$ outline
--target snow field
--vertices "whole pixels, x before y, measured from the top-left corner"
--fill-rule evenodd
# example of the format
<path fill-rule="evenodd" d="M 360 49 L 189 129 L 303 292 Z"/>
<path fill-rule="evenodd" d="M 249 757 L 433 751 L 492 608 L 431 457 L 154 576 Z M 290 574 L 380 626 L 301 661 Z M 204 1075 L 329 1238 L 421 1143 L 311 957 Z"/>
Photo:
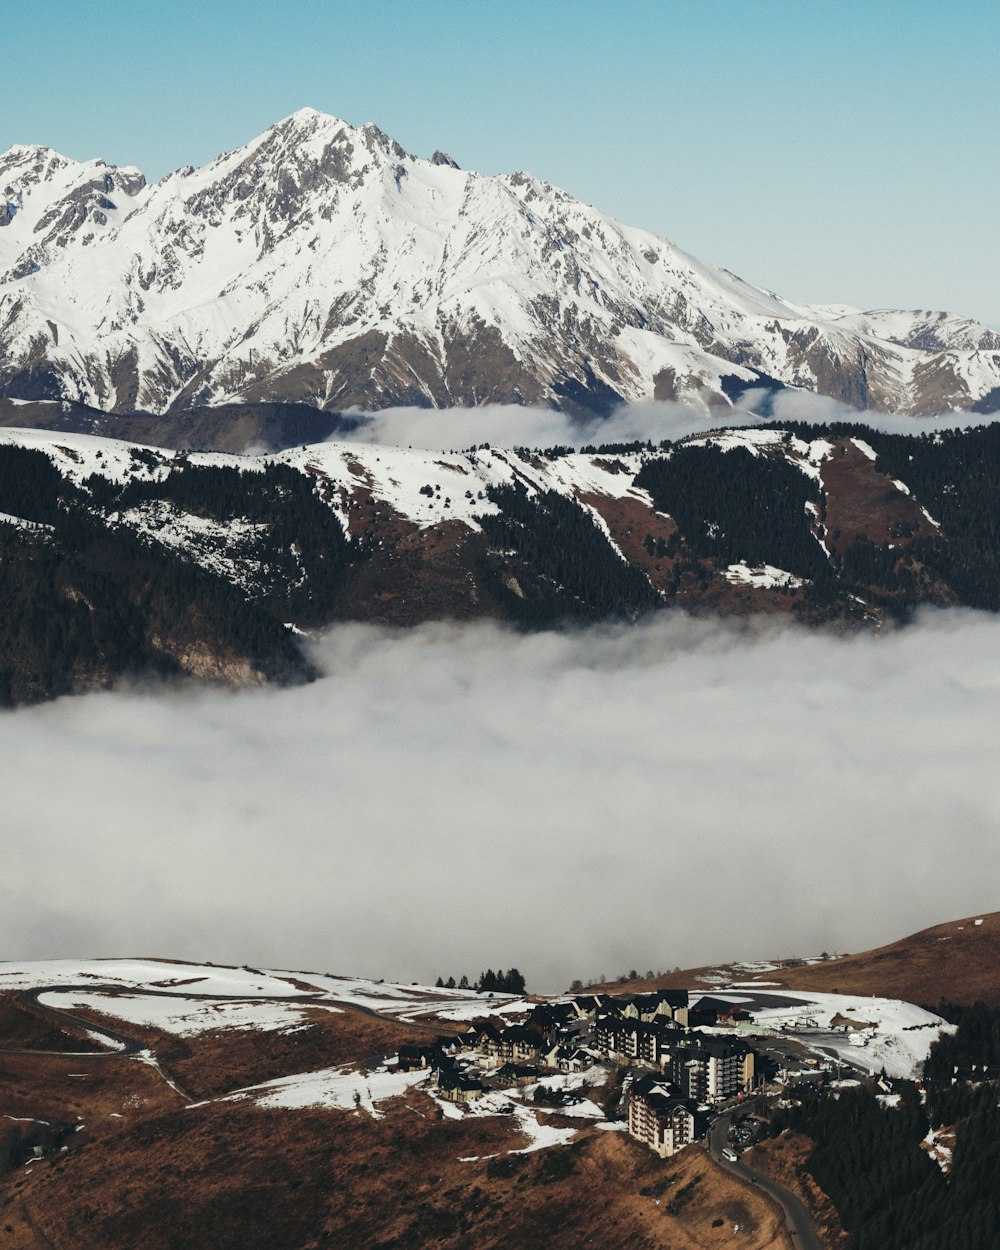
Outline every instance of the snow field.
<path fill-rule="evenodd" d="M 917 1077 L 931 1046 L 943 1032 L 953 1032 L 955 1028 L 936 1015 L 910 1003 L 875 997 L 836 995 L 789 989 L 785 996 L 803 1000 L 803 1006 L 754 1007 L 750 1009 L 756 1022 L 768 1028 L 793 1031 L 815 1029 L 825 1034 L 818 1044 L 822 1058 L 829 1059 L 825 1051 L 832 1050 L 846 1062 L 878 1074 L 884 1067 L 888 1077 L 911 1079 Z M 838 1015 L 870 1027 L 837 1032 L 832 1020 Z M 743 1002 L 749 1001 L 737 995 L 713 991 L 712 996 L 728 1001 Z M 808 1031 L 798 1035 L 801 1041 L 810 1045 Z M 755 994 L 755 998 L 766 1005 L 767 994 Z"/>
<path fill-rule="evenodd" d="M 308 1018 L 302 1008 L 285 1003 L 212 1001 L 198 1002 L 192 999 L 135 995 L 70 992 L 42 994 L 38 1000 L 44 1005 L 71 1012 L 75 1009 L 90 1010 L 125 1023 L 154 1028 L 179 1036 L 190 1037 L 221 1029 L 292 1032 L 308 1025 Z M 336 1007 L 315 1003 L 320 1010 L 337 1011 Z"/>

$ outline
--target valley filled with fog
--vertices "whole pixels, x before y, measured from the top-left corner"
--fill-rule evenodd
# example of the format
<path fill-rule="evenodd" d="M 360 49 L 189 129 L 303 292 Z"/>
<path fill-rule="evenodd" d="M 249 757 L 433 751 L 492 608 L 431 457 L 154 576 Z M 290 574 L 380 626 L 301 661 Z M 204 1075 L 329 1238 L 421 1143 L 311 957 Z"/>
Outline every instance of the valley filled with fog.
<path fill-rule="evenodd" d="M 574 978 L 712 961 L 862 949 L 947 918 L 995 907 L 1000 747 L 995 731 L 1000 695 L 1000 619 L 971 611 L 925 611 L 906 629 L 848 634 L 792 628 L 757 619 L 732 624 L 665 612 L 640 624 L 524 635 L 487 624 L 394 631 L 342 624 L 310 647 L 323 676 L 308 686 L 234 693 L 191 686 L 122 688 L 0 715 L 9 865 L 0 876 L 0 936 L 7 959 L 94 955 L 158 955 L 412 980 L 517 965 L 535 991 L 560 991 Z"/>

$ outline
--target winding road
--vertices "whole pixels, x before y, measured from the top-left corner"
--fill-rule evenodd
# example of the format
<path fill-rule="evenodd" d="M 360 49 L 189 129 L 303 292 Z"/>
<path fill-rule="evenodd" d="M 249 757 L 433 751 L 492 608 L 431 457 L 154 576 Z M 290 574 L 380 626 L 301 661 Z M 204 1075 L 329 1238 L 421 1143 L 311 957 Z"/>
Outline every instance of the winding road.
<path fill-rule="evenodd" d="M 794 1245 L 804 1250 L 826 1250 L 812 1225 L 807 1212 L 801 1201 L 788 1189 L 742 1162 L 734 1163 L 722 1158 L 722 1151 L 726 1147 L 732 1116 L 724 1113 L 712 1123 L 708 1137 L 709 1154 L 719 1166 L 745 1182 L 753 1185 L 776 1201 L 782 1209 L 787 1230 Z"/>

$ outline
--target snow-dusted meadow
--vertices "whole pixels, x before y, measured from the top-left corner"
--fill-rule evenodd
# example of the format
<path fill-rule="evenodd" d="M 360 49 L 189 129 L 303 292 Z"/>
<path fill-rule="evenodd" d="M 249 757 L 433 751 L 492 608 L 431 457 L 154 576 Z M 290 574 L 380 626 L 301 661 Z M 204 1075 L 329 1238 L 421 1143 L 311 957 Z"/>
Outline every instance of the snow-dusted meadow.
<path fill-rule="evenodd" d="M 220 1029 L 291 1032 L 308 1025 L 308 1010 L 339 1012 L 356 1007 L 403 1022 L 422 1021 L 439 1016 L 445 1021 L 466 1022 L 485 1017 L 521 1019 L 526 1008 L 525 999 L 503 994 L 482 995 L 474 991 L 376 981 L 318 973 L 270 971 L 245 967 L 188 964 L 167 960 L 48 960 L 0 963 L 0 993 L 45 988 L 39 999 L 42 1005 L 71 1013 L 78 1008 L 119 1022 L 126 1033 L 128 1023 L 189 1037 Z"/>

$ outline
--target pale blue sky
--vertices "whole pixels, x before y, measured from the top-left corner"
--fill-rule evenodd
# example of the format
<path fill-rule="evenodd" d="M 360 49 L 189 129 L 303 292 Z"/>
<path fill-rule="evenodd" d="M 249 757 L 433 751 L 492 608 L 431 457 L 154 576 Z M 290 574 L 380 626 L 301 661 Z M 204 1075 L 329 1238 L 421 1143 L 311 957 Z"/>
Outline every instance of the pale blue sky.
<path fill-rule="evenodd" d="M 35 0 L 4 7 L 0 150 L 15 142 L 48 144 L 71 156 L 137 164 L 153 179 L 178 165 L 204 163 L 304 104 L 359 124 L 371 119 L 418 155 L 445 148 L 465 167 L 494 173 L 524 167 L 627 222 L 667 235 L 685 249 L 794 299 L 885 306 L 949 308 L 1000 327 L 1000 141 L 996 50 L 1000 43 L 1000 7 L 994 1 L 808 0 L 388 0 L 284 0 Z"/>

